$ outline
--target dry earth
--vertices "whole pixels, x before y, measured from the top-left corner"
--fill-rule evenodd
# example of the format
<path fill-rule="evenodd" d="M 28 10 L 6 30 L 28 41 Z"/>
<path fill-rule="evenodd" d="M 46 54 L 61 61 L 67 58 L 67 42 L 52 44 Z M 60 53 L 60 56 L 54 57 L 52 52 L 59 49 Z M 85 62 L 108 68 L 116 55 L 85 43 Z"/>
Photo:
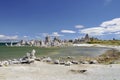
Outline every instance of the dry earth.
<path fill-rule="evenodd" d="M 13 65 L 6 67 L 0 67 L 0 80 L 120 80 L 120 64 L 112 64 L 108 65 L 96 64 L 86 64 L 74 65 L 68 66 L 60 65 L 50 64 L 43 62 L 38 62 L 36 61 L 35 63 L 31 64 L 24 64 L 20 65 L 22 64 Z M 70 71 L 73 70 L 88 70 L 84 73 L 75 73 Z"/>

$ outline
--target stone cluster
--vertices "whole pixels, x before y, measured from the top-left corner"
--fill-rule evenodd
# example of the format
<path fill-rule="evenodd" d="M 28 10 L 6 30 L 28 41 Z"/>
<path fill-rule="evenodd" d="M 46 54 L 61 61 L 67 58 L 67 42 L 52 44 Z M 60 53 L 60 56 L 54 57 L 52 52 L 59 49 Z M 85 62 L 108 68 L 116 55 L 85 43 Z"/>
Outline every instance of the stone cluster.
<path fill-rule="evenodd" d="M 98 61 L 96 60 L 91 60 L 87 61 L 83 60 L 84 61 L 73 60 L 69 59 L 71 60 L 63 60 L 57 59 L 53 59 L 50 57 L 44 57 L 40 58 L 36 58 L 37 61 L 45 62 L 53 64 L 56 64 L 68 66 L 75 64 L 75 65 L 80 64 L 98 64 Z M 69 55 L 67 58 L 70 57 Z"/>
<path fill-rule="evenodd" d="M 6 66 L 14 64 L 29 64 L 34 62 L 36 58 L 35 53 L 37 52 L 33 49 L 30 53 L 26 53 L 26 56 L 22 57 L 24 58 L 10 60 L 0 61 L 0 67 Z"/>
<path fill-rule="evenodd" d="M 35 53 L 37 52 L 33 49 L 30 53 L 28 52 L 27 51 L 26 56 L 22 57 L 24 58 L 10 60 L 2 61 L 0 61 L 0 67 L 5 66 L 7 66 L 13 64 L 29 64 L 34 62 L 35 61 L 45 62 L 53 64 L 57 64 L 62 65 L 69 66 L 73 64 L 77 64 L 75 65 L 80 64 L 96 64 L 99 62 L 96 60 L 88 60 L 90 61 L 84 60 L 80 60 L 82 61 L 74 60 L 76 59 L 70 56 L 67 56 L 65 61 L 65 58 L 57 59 L 53 59 L 50 57 L 46 57 L 36 58 Z"/>

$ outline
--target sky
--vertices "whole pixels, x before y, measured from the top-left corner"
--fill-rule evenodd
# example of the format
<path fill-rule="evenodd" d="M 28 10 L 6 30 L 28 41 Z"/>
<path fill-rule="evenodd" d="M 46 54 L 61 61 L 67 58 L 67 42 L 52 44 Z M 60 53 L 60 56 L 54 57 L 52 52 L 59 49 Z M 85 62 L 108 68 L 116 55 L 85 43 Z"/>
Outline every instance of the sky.
<path fill-rule="evenodd" d="M 96 37 L 100 39 L 114 39 L 112 38 L 120 39 L 120 4 L 120 0 L 0 0 L 0 39 L 44 39 L 45 36 L 48 35 L 55 37 L 53 36 L 58 36 L 62 39 L 74 39 L 83 37 L 85 34 L 89 34 L 89 36 L 94 37 Z"/>

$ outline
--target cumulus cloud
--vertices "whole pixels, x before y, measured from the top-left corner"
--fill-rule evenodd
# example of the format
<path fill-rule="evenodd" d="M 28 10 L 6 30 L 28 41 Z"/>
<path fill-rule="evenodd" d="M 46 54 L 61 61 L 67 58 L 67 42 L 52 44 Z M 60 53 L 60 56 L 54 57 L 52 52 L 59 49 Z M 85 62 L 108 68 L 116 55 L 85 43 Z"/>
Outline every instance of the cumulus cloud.
<path fill-rule="evenodd" d="M 80 29 L 80 33 L 88 34 L 93 36 L 98 35 L 103 35 L 104 33 L 104 28 L 98 27 L 92 27 L 94 28 L 89 28 L 81 30 Z"/>
<path fill-rule="evenodd" d="M 71 30 L 61 30 L 62 33 L 77 33 L 75 31 Z"/>
<path fill-rule="evenodd" d="M 54 32 L 50 35 L 53 36 L 64 36 L 60 34 L 57 33 L 59 32 Z"/>
<path fill-rule="evenodd" d="M 18 36 L 17 35 L 13 36 L 12 36 L 0 35 L 0 39 L 18 39 Z"/>
<path fill-rule="evenodd" d="M 116 25 L 120 25 L 120 18 L 115 18 L 115 19 L 103 22 L 100 26 L 103 27 L 110 27 Z"/>
<path fill-rule="evenodd" d="M 84 26 L 82 25 L 76 25 L 75 28 L 84 28 Z"/>
<path fill-rule="evenodd" d="M 112 34 L 118 34 L 120 31 L 120 18 L 117 18 L 107 21 L 104 22 L 99 25 L 99 27 L 96 27 L 88 28 L 80 30 L 80 33 L 84 33 L 87 34 L 87 33 L 93 36 L 95 35 L 99 35 Z"/>

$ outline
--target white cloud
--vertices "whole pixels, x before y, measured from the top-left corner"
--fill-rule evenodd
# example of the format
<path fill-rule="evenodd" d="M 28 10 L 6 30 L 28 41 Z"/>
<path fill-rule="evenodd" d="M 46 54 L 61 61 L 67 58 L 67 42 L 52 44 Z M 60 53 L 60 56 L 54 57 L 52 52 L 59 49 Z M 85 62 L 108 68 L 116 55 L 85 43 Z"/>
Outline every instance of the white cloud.
<path fill-rule="evenodd" d="M 62 35 L 57 32 L 53 32 L 52 34 L 46 33 L 42 33 L 43 38 L 44 37 L 49 36 L 65 36 L 63 35 Z"/>
<path fill-rule="evenodd" d="M 115 18 L 115 19 L 108 21 L 103 22 L 100 26 L 104 28 L 105 30 L 105 32 L 112 33 L 120 31 L 120 18 Z"/>
<path fill-rule="evenodd" d="M 12 36 L 0 35 L 0 39 L 18 39 L 18 36 L 17 35 L 13 36 Z"/>
<path fill-rule="evenodd" d="M 116 25 L 120 25 L 120 18 L 115 18 L 115 19 L 103 22 L 100 26 L 103 27 L 110 27 Z"/>
<path fill-rule="evenodd" d="M 42 33 L 42 36 L 45 37 L 49 35 L 48 33 Z"/>
<path fill-rule="evenodd" d="M 60 34 L 57 33 L 59 32 L 54 32 L 50 35 L 53 36 L 64 36 Z"/>
<path fill-rule="evenodd" d="M 34 36 L 36 37 L 34 38 L 41 39 L 41 37 L 39 36 Z"/>
<path fill-rule="evenodd" d="M 61 30 L 62 33 L 77 33 L 75 31 L 71 30 Z"/>
<path fill-rule="evenodd" d="M 116 32 L 115 34 L 119 35 L 120 33 L 120 32 Z"/>
<path fill-rule="evenodd" d="M 100 36 L 98 35 L 110 34 L 118 34 L 119 31 L 120 33 L 120 18 L 115 18 L 115 19 L 107 21 L 106 21 L 99 25 L 101 26 L 97 27 L 88 28 L 80 30 L 80 33 L 84 33 L 87 34 L 87 33 L 93 36 L 96 35 Z"/>
<path fill-rule="evenodd" d="M 84 28 L 84 26 L 82 25 L 76 25 L 75 28 Z"/>
<path fill-rule="evenodd" d="M 80 32 L 86 34 L 93 35 L 91 36 L 99 35 L 103 35 L 104 31 L 104 28 L 98 27 L 92 27 L 94 28 L 89 28 L 81 30 Z"/>
<path fill-rule="evenodd" d="M 24 38 L 28 38 L 30 36 L 23 36 Z"/>

